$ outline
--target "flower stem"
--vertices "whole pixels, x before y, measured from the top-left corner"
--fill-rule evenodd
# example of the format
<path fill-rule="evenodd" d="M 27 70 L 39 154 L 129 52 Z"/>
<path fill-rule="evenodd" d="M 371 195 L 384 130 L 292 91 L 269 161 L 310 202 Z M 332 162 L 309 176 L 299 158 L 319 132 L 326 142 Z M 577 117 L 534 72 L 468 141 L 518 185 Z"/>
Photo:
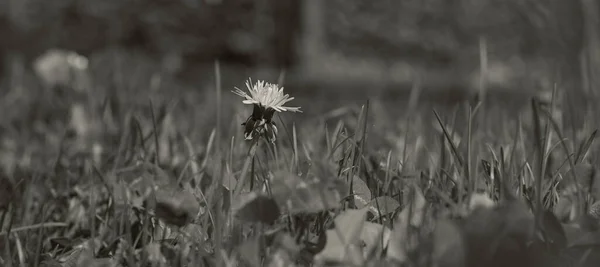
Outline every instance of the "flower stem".
<path fill-rule="evenodd" d="M 238 196 L 241 192 L 245 184 L 248 177 L 247 173 L 250 166 L 253 161 L 256 154 L 256 151 L 258 147 L 258 143 L 259 139 L 254 139 L 256 140 L 253 140 L 247 156 L 245 162 L 243 166 L 242 171 L 240 178 L 237 183 L 234 192 L 234 197 Z M 249 177 L 253 177 L 253 173 L 251 173 Z"/>

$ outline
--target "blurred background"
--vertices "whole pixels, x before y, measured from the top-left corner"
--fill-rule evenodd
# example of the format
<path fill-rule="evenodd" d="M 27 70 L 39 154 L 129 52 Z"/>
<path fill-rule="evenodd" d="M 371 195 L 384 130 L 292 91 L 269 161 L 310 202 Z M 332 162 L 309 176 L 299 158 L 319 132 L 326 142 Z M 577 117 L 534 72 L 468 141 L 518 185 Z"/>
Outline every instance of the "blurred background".
<path fill-rule="evenodd" d="M 22 208 L 27 215 L 19 225 L 32 225 L 48 214 L 45 201 L 56 192 L 71 192 L 71 183 L 97 183 L 95 165 L 112 175 L 116 168 L 134 166 L 138 160 L 157 160 L 174 174 L 187 168 L 187 162 L 201 162 L 217 175 L 223 165 L 233 174 L 242 169 L 247 153 L 241 124 L 250 116 L 251 108 L 229 91 L 243 86 L 248 77 L 284 84 L 286 92 L 296 98 L 288 105 L 302 107 L 303 113 L 283 113 L 277 120 L 280 134 L 277 147 L 283 160 L 287 155 L 332 163 L 344 155 L 358 155 L 330 146 L 330 135 L 344 147 L 347 140 L 368 140 L 368 147 L 356 151 L 368 157 L 375 169 L 383 170 L 379 162 L 402 162 L 402 169 L 441 171 L 449 165 L 450 151 L 440 125 L 446 124 L 467 160 L 491 159 L 488 152 L 510 147 L 511 162 L 526 163 L 537 153 L 534 146 L 541 136 L 534 136 L 533 118 L 528 103 L 532 97 L 547 103 L 555 87 L 558 94 L 557 116 L 571 121 L 562 129 L 575 146 L 584 143 L 598 125 L 600 82 L 600 2 L 596 0 L 187 0 L 0 0 L 0 174 L 23 170 L 39 172 L 44 179 L 26 173 L 13 179 L 24 187 L 38 184 L 40 208 Z M 472 135 L 461 103 L 485 96 L 487 101 L 473 123 Z M 436 109 L 442 117 L 438 122 L 431 109 Z M 553 162 L 566 162 L 560 153 Z M 364 126 L 359 118 L 365 113 Z M 368 109 L 362 109 L 370 98 Z"/>
<path fill-rule="evenodd" d="M 3 87 L 30 87 L 33 62 L 50 49 L 58 48 L 78 53 L 88 59 L 94 89 L 141 90 L 161 88 L 189 90 L 202 90 L 214 85 L 214 62 L 219 60 L 225 89 L 241 86 L 247 77 L 276 81 L 282 79 L 290 92 L 302 98 L 332 95 L 331 101 L 357 100 L 374 95 L 389 100 L 407 100 L 407 92 L 417 84 L 422 90 L 422 100 L 455 103 L 468 99 L 481 90 L 501 101 L 527 100 L 532 95 L 548 95 L 555 84 L 559 90 L 584 100 L 596 94 L 600 70 L 599 3 L 594 0 L 565 1 L 561 0 L 463 0 L 455 1 L 433 0 L 328 0 L 102 0 L 0 0 L 0 70 Z"/>
<path fill-rule="evenodd" d="M 333 0 L 329 1 L 307 0 L 147 0 L 142 1 L 98 0 L 1 0 L 0 5 L 0 57 L 3 63 L 1 76 L 6 78 L 16 60 L 23 60 L 27 69 L 30 62 L 50 48 L 73 50 L 98 62 L 118 52 L 128 51 L 148 65 L 157 64 L 181 81 L 199 84 L 204 69 L 218 59 L 225 68 L 262 70 L 267 77 L 270 70 L 276 76 L 283 69 L 290 79 L 332 82 L 340 85 L 351 80 L 400 87 L 420 76 L 426 86 L 441 89 L 448 87 L 472 87 L 473 74 L 480 69 L 483 46 L 493 87 L 520 90 L 538 89 L 559 80 L 569 89 L 589 91 L 598 71 L 599 51 L 598 2 L 593 0 L 564 1 L 560 0 L 463 0 L 455 1 L 433 0 Z"/>

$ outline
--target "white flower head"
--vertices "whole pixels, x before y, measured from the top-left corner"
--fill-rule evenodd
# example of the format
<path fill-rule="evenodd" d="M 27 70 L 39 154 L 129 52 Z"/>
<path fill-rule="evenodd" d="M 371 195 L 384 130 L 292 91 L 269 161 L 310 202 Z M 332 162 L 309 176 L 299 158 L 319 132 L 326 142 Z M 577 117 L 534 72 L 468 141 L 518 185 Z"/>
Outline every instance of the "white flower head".
<path fill-rule="evenodd" d="M 283 87 L 260 80 L 253 85 L 251 79 L 247 79 L 246 84 L 249 94 L 239 88 L 235 88 L 234 93 L 244 98 L 243 104 L 253 104 L 253 112 L 244 123 L 244 135 L 246 140 L 252 140 L 261 137 L 265 137 L 269 142 L 274 143 L 278 132 L 275 123 L 272 119 L 275 112 L 291 111 L 292 112 L 301 112 L 299 107 L 290 107 L 283 105 L 295 98 L 283 93 Z"/>
<path fill-rule="evenodd" d="M 279 87 L 278 85 L 259 80 L 254 85 L 250 79 L 246 82 L 246 86 L 250 94 L 249 94 L 238 88 L 235 88 L 234 93 L 244 98 L 243 103 L 246 104 L 260 105 L 263 109 L 268 109 L 270 108 L 278 112 L 288 111 L 295 112 L 302 112 L 299 107 L 288 107 L 283 105 L 295 98 L 283 93 L 283 87 Z"/>
<path fill-rule="evenodd" d="M 50 49 L 36 59 L 33 64 L 33 68 L 35 72 L 44 84 L 46 87 L 62 86 L 66 86 L 80 92 L 88 89 L 90 82 L 89 63 L 87 58 L 73 51 L 54 49 Z"/>

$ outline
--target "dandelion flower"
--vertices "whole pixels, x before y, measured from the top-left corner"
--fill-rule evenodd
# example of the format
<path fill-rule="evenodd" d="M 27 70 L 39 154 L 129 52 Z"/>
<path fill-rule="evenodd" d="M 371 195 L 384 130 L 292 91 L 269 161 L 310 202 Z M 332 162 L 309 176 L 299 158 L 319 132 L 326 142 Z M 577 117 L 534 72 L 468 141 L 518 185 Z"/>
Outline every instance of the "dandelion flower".
<path fill-rule="evenodd" d="M 280 112 L 288 111 L 295 112 L 301 112 L 299 107 L 290 107 L 283 105 L 295 98 L 283 93 L 283 87 L 260 80 L 253 84 L 250 78 L 246 83 L 249 94 L 236 87 L 233 93 L 246 99 L 242 101 L 245 104 L 251 104 L 254 106 L 252 115 L 241 125 L 245 125 L 244 132 L 246 140 L 251 140 L 256 137 L 261 136 L 265 136 L 271 142 L 276 141 L 277 128 L 272 120 L 275 111 Z"/>
<path fill-rule="evenodd" d="M 299 107 L 290 107 L 282 106 L 295 98 L 283 93 L 283 87 L 279 87 L 278 85 L 259 80 L 254 84 L 252 84 L 250 79 L 246 82 L 246 86 L 250 94 L 249 94 L 238 88 L 235 88 L 234 93 L 244 98 L 243 103 L 246 104 L 251 104 L 258 105 L 266 109 L 270 108 L 278 112 L 288 111 L 295 112 L 301 112 Z"/>
<path fill-rule="evenodd" d="M 75 52 L 71 51 L 55 49 L 50 49 L 34 61 L 33 66 L 35 72 L 40 78 L 46 87 L 63 86 L 67 86 L 77 91 L 87 90 L 88 84 L 89 86 L 88 59 L 84 56 L 80 55 Z"/>

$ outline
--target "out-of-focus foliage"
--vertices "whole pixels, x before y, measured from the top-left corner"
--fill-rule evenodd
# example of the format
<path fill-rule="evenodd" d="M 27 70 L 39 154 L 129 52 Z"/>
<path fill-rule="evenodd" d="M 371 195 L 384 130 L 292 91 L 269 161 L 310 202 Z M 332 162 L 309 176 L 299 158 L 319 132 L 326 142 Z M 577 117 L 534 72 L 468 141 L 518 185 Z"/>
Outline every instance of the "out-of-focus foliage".
<path fill-rule="evenodd" d="M 112 45 L 132 47 L 159 55 L 174 51 L 186 55 L 192 56 L 197 60 L 210 62 L 217 58 L 224 59 L 234 57 L 238 61 L 246 61 L 261 60 L 267 63 L 275 63 L 274 55 L 286 42 L 288 23 L 280 18 L 292 18 L 295 9 L 287 8 L 292 1 L 243 0 L 239 1 L 214 1 L 192 0 L 168 1 L 153 0 L 149 1 L 129 1 L 109 0 L 105 1 L 83 0 L 61 0 L 52 2 L 35 0 L 14 1 L 2 0 L 0 4 L 0 33 L 3 37 L 0 43 L 0 50 L 15 50 L 29 54 L 38 54 L 51 47 L 59 47 L 77 51 L 85 54 Z"/>
<path fill-rule="evenodd" d="M 326 2 L 323 6 L 326 11 L 327 40 L 347 54 L 366 53 L 393 59 L 395 57 L 417 59 L 427 58 L 441 62 L 457 60 L 466 55 L 477 54 L 478 39 L 481 35 L 488 40 L 492 53 L 502 57 L 513 55 L 521 55 L 525 56 L 538 55 L 549 47 L 555 50 L 580 46 L 582 36 L 582 21 L 579 1 L 552 1 L 510 0 L 506 1 L 490 0 L 467 0 L 455 1 L 429 0 L 379 1 L 375 2 L 362 0 L 344 1 L 335 0 Z"/>
<path fill-rule="evenodd" d="M 148 62 L 160 61 L 167 72 L 181 78 L 193 77 L 195 84 L 207 70 L 197 65 L 212 64 L 216 58 L 225 63 L 290 69 L 287 82 L 293 79 L 295 67 L 311 61 L 318 68 L 308 67 L 322 79 L 331 82 L 355 80 L 372 84 L 378 81 L 411 86 L 419 78 L 422 87 L 445 99 L 452 98 L 440 92 L 469 97 L 481 87 L 480 70 L 481 40 L 485 40 L 487 59 L 486 90 L 508 91 L 551 92 L 556 81 L 559 89 L 591 91 L 598 71 L 598 53 L 592 37 L 594 21 L 593 5 L 584 13 L 581 1 L 487 0 L 467 0 L 453 1 L 431 0 L 370 1 L 360 0 L 305 1 L 297 0 L 189 0 L 167 1 L 162 0 L 130 1 L 58 0 L 51 3 L 39 0 L 0 1 L 0 61 L 4 61 L 4 70 L 11 64 L 8 55 L 21 54 L 27 63 L 52 47 L 73 50 L 90 58 L 90 68 L 105 64 L 93 59 L 120 49 L 125 54 L 107 57 L 120 59 L 134 54 Z M 306 48 L 305 40 L 313 38 L 322 43 L 325 52 L 310 60 L 300 61 L 298 52 Z M 124 73 L 119 67 L 101 68 L 105 72 Z M 135 69 L 148 69 L 151 64 L 137 63 Z M 587 62 L 581 62 L 581 54 L 590 56 Z M 298 81 L 311 76 L 300 73 Z M 306 7 L 317 2 L 318 10 Z M 348 88 L 347 84 L 326 87 Z M 117 78 L 99 80 L 121 82 Z"/>
<path fill-rule="evenodd" d="M 254 60 L 262 63 L 289 62 L 293 49 L 297 33 L 305 31 L 301 27 L 302 16 L 304 1 L 292 0 L 247 0 L 225 1 L 181 0 L 177 1 L 61 0 L 51 2 L 36 0 L 11 1 L 1 0 L 0 5 L 0 33 L 4 37 L 0 44 L 1 49 L 26 51 L 39 54 L 49 47 L 58 46 L 86 53 L 110 45 L 132 46 L 156 53 L 165 53 L 173 51 L 205 61 L 236 56 L 236 60 Z M 580 1 L 484 0 L 478 1 L 472 0 L 450 1 L 434 0 L 370 1 L 358 0 L 342 1 L 325 1 L 321 7 L 325 18 L 320 26 L 326 29 L 326 42 L 346 53 L 395 60 L 409 60 L 422 62 L 445 63 L 452 62 L 477 53 L 478 38 L 483 35 L 488 39 L 492 53 L 502 57 L 517 54 L 528 56 L 542 53 L 549 55 L 558 50 L 581 47 L 583 31 Z"/>

